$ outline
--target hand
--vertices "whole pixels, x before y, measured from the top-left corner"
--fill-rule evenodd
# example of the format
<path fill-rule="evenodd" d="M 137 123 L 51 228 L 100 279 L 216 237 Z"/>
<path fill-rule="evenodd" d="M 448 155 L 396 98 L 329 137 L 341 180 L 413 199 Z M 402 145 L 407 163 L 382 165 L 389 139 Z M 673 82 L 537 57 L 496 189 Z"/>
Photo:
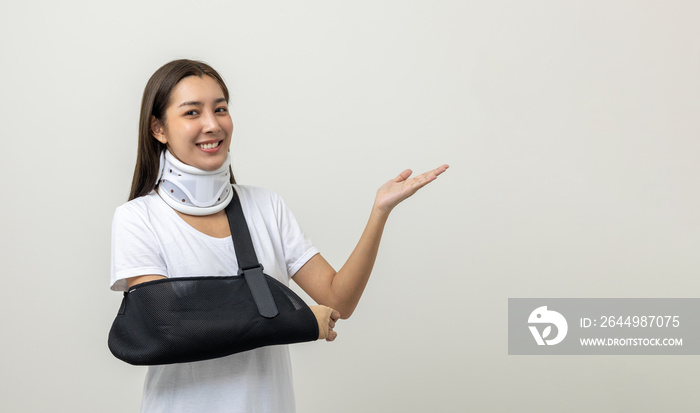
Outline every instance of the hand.
<path fill-rule="evenodd" d="M 337 336 L 337 332 L 333 331 L 337 320 L 340 318 L 340 313 L 337 311 L 322 305 L 310 306 L 310 308 L 316 318 L 319 328 L 319 335 L 318 339 L 324 339 L 329 342 L 333 341 Z"/>
<path fill-rule="evenodd" d="M 415 193 L 421 188 L 434 180 L 449 168 L 449 165 L 445 164 L 435 169 L 409 179 L 412 173 L 412 169 L 408 169 L 399 174 L 396 178 L 386 183 L 379 188 L 375 200 L 375 207 L 381 211 L 388 214 L 395 206 Z"/>

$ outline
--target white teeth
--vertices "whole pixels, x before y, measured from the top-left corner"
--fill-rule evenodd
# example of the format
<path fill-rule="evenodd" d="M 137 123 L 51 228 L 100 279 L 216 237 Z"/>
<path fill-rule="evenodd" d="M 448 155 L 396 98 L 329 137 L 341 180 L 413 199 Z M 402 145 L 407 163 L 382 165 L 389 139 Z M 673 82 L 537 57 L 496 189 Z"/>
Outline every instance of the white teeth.
<path fill-rule="evenodd" d="M 216 148 L 219 144 L 219 142 L 215 142 L 215 143 L 202 144 L 198 144 L 199 147 L 203 149 L 212 149 Z"/>

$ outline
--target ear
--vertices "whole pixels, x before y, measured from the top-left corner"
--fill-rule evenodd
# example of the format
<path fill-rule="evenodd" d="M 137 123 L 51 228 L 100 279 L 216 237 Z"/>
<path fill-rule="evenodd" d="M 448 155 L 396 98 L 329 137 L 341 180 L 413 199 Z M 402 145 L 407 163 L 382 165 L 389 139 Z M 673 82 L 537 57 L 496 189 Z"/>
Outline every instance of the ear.
<path fill-rule="evenodd" d="M 160 142 L 164 144 L 168 143 L 165 134 L 164 127 L 161 121 L 160 121 L 153 116 L 152 115 L 150 125 L 151 131 L 154 137 Z"/>

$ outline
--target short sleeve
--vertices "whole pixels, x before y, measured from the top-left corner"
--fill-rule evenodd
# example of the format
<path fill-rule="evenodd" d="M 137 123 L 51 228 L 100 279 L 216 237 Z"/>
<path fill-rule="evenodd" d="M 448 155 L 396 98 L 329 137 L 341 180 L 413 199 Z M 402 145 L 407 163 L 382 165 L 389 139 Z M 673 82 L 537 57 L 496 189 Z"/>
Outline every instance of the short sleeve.
<path fill-rule="evenodd" d="M 115 291 L 127 291 L 126 278 L 144 275 L 159 275 L 168 276 L 167 268 L 161 251 L 160 244 L 146 216 L 147 212 L 138 209 L 128 203 L 116 208 L 112 223 L 111 252 L 111 267 L 110 288 Z"/>
<path fill-rule="evenodd" d="M 285 262 L 289 276 L 291 277 L 309 260 L 315 255 L 319 253 L 305 233 L 303 231 L 295 217 L 280 196 L 276 195 L 276 209 L 278 226 L 283 244 Z"/>

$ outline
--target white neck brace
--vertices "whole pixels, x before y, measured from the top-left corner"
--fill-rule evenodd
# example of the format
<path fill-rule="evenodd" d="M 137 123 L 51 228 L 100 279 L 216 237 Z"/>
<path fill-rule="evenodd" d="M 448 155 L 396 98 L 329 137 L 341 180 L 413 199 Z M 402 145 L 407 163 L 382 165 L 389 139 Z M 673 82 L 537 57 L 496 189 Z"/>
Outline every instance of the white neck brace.
<path fill-rule="evenodd" d="M 167 204 L 177 211 L 190 215 L 202 216 L 213 214 L 222 210 L 229 204 L 233 195 L 230 179 L 229 168 L 232 157 L 228 154 L 225 162 L 220 168 L 214 171 L 205 171 L 183 163 L 177 159 L 166 149 L 160 155 L 160 171 L 158 179 L 158 193 Z"/>

